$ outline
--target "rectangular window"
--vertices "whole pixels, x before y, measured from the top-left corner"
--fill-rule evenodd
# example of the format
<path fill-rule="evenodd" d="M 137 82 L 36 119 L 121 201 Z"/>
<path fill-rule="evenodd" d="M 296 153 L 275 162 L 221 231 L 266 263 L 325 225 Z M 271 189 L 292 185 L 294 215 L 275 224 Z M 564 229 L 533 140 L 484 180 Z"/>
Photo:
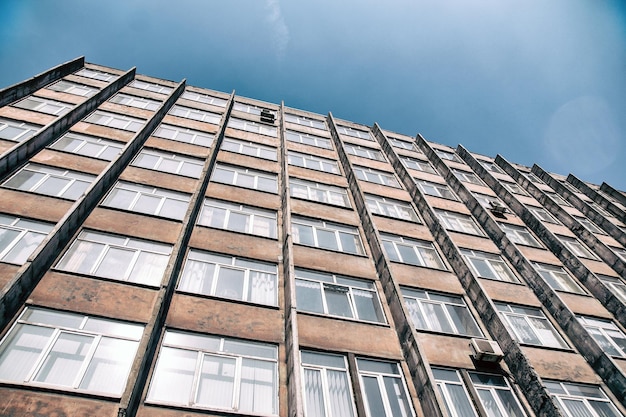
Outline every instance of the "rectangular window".
<path fill-rule="evenodd" d="M 400 236 L 392 235 L 381 233 L 381 240 L 386 253 L 390 260 L 393 261 L 412 265 L 421 266 L 445 270 L 446 269 L 441 259 L 432 243 Z"/>
<path fill-rule="evenodd" d="M 418 159 L 405 156 L 400 156 L 400 160 L 407 168 L 416 170 L 427 173 L 436 174 L 434 167 L 427 161 L 425 161 Z"/>
<path fill-rule="evenodd" d="M 341 126 L 337 126 L 337 129 L 338 133 L 349 136 L 370 141 L 374 141 L 370 134 L 369 132 L 351 128 L 349 127 Z"/>
<path fill-rule="evenodd" d="M 291 178 L 289 181 L 290 193 L 291 197 L 298 198 L 345 207 L 350 207 L 351 205 L 345 188 L 328 185 L 295 178 Z"/>
<path fill-rule="evenodd" d="M 365 251 L 362 244 L 357 227 L 341 225 L 323 221 L 310 220 L 294 216 L 292 219 L 292 233 L 294 243 L 347 253 L 363 255 Z"/>
<path fill-rule="evenodd" d="M 118 77 L 118 75 L 108 73 L 101 71 L 85 68 L 81 69 L 74 74 L 85 77 L 102 81 L 108 82 Z"/>
<path fill-rule="evenodd" d="M 369 159 L 373 160 L 382 161 L 386 161 L 383 155 L 379 150 L 346 143 L 344 144 L 344 148 L 348 154 L 349 154 Z"/>
<path fill-rule="evenodd" d="M 526 415 L 521 406 L 517 398 L 510 387 L 506 379 L 500 375 L 489 374 L 474 372 L 469 372 L 470 379 L 477 393 L 483 407 L 489 416 L 525 417 Z"/>
<path fill-rule="evenodd" d="M 411 405 L 409 397 L 399 364 L 394 362 L 380 361 L 362 358 L 356 358 L 357 364 L 366 414 L 370 417 L 411 417 L 415 415 Z"/>
<path fill-rule="evenodd" d="M 489 210 L 491 210 L 495 207 L 505 207 L 505 212 L 509 212 L 508 209 L 501 200 L 494 196 L 487 195 L 473 192 L 471 193 L 476 199 L 480 205 Z"/>
<path fill-rule="evenodd" d="M 23 264 L 45 238 L 55 225 L 49 223 L 33 220 L 19 218 L 11 215 L 4 214 L 0 214 L 0 261 L 10 263 L 19 264 Z"/>
<path fill-rule="evenodd" d="M 448 413 L 452 417 L 479 417 L 470 399 L 468 392 L 463 383 L 459 371 L 450 369 L 431 367 L 432 372 L 439 392 L 443 399 Z"/>
<path fill-rule="evenodd" d="M 353 169 L 356 176 L 359 180 L 365 181 L 396 188 L 400 188 L 400 185 L 393 173 L 385 172 L 364 167 L 354 166 Z"/>
<path fill-rule="evenodd" d="M 524 172 L 523 174 L 532 182 L 538 184 L 544 184 L 544 182 L 531 172 Z"/>
<path fill-rule="evenodd" d="M 102 202 L 103 206 L 153 215 L 165 217 L 178 220 L 182 220 L 185 216 L 190 199 L 190 195 L 161 188 L 154 187 L 122 181 L 118 181 Z"/>
<path fill-rule="evenodd" d="M 616 277 L 607 276 L 598 274 L 599 278 L 602 282 L 618 299 L 622 301 L 622 303 L 626 304 L 626 284 L 620 279 Z"/>
<path fill-rule="evenodd" d="M 513 282 L 518 283 L 518 279 L 505 262 L 500 255 L 484 252 L 466 249 L 460 249 L 461 254 L 465 257 L 471 269 L 475 275 L 482 278 L 487 278 L 502 281 Z"/>
<path fill-rule="evenodd" d="M 11 120 L 3 118 L 0 118 L 0 139 L 8 140 L 17 142 L 21 142 L 26 140 L 32 137 L 41 127 L 24 122 Z"/>
<path fill-rule="evenodd" d="M 277 128 L 274 126 L 259 123 L 252 121 L 241 119 L 231 117 L 228 122 L 228 127 L 249 132 L 273 137 L 277 137 Z"/>
<path fill-rule="evenodd" d="M 500 182 L 502 186 L 510 192 L 514 194 L 528 196 L 528 194 L 521 186 L 516 183 L 501 180 Z"/>
<path fill-rule="evenodd" d="M 453 152 L 440 149 L 434 148 L 435 153 L 442 159 L 460 163 L 462 163 L 462 162 L 457 155 Z"/>
<path fill-rule="evenodd" d="M 156 286 L 160 284 L 168 262 L 172 247 L 171 245 L 124 236 L 88 230 L 82 230 L 56 266 L 56 269 L 101 277 Z"/>
<path fill-rule="evenodd" d="M 626 251 L 625 249 L 616 247 L 610 246 L 610 249 L 624 262 L 626 262 Z"/>
<path fill-rule="evenodd" d="M 235 102 L 233 106 L 233 110 L 243 112 L 260 116 L 263 110 L 265 110 L 270 113 L 274 116 L 276 116 L 276 111 L 271 109 L 250 104 L 245 103 Z"/>
<path fill-rule="evenodd" d="M 542 277 L 549 285 L 552 289 L 576 293 L 583 294 L 585 293 L 576 282 L 573 277 L 566 272 L 562 267 L 554 265 L 532 262 L 533 266 Z"/>
<path fill-rule="evenodd" d="M 277 178 L 276 174 L 257 171 L 246 168 L 218 164 L 215 168 L 211 178 L 211 180 L 216 182 L 248 188 L 271 193 L 277 193 Z"/>
<path fill-rule="evenodd" d="M 51 196 L 75 200 L 81 197 L 96 177 L 93 175 L 83 173 L 54 167 L 29 163 L 2 184 L 4 187 Z"/>
<path fill-rule="evenodd" d="M 456 168 L 452 168 L 451 170 L 453 173 L 460 181 L 469 183 L 477 185 L 484 185 L 483 181 L 478 177 L 475 173 L 458 169 Z"/>
<path fill-rule="evenodd" d="M 203 335 L 166 330 L 147 396 L 147 401 L 150 402 L 205 409 L 213 409 L 260 415 L 278 415 L 278 384 L 277 347 L 269 344 L 246 341 L 210 335 Z"/>
<path fill-rule="evenodd" d="M 439 197 L 451 200 L 457 200 L 455 195 L 446 184 L 441 184 L 423 180 L 415 179 L 416 183 L 420 189 L 424 194 L 432 196 Z"/>
<path fill-rule="evenodd" d="M 485 236 L 481 229 L 476 223 L 472 217 L 470 216 L 459 213 L 451 212 L 435 209 L 435 213 L 447 231 L 448 230 L 481 236 Z"/>
<path fill-rule="evenodd" d="M 310 118 L 303 116 L 286 113 L 284 115 L 284 119 L 286 122 L 295 123 L 301 125 L 310 127 L 322 130 L 327 130 L 325 122 L 321 120 Z"/>
<path fill-rule="evenodd" d="M 371 213 L 390 217 L 415 222 L 419 222 L 419 219 L 415 211 L 410 204 L 407 202 L 395 200 L 373 195 L 365 195 L 365 201 Z"/>
<path fill-rule="evenodd" d="M 249 206 L 210 199 L 206 198 L 202 210 L 198 219 L 198 224 L 205 226 L 228 230 L 236 232 L 251 234 L 271 238 L 276 238 L 277 234 L 277 223 L 276 212 L 271 211 Z"/>
<path fill-rule="evenodd" d="M 205 161 L 181 155 L 143 148 L 131 163 L 132 166 L 180 175 L 195 178 L 200 178 Z"/>
<path fill-rule="evenodd" d="M 498 224 L 509 240 L 514 243 L 524 245 L 535 247 L 542 247 L 541 245 L 537 240 L 526 227 L 514 225 L 506 223 L 499 223 Z"/>
<path fill-rule="evenodd" d="M 172 125 L 162 123 L 151 135 L 180 142 L 193 144 L 205 147 L 211 147 L 215 135 L 209 133 Z"/>
<path fill-rule="evenodd" d="M 111 161 L 117 157 L 125 145 L 125 144 L 102 138 L 87 136 L 80 134 L 69 132 L 64 135 L 58 140 L 48 147 L 52 149 L 105 160 Z"/>
<path fill-rule="evenodd" d="M 214 113 L 197 109 L 192 108 L 179 105 L 174 105 L 168 112 L 169 115 L 190 119 L 213 124 L 218 125 L 221 119 L 221 115 Z"/>
<path fill-rule="evenodd" d="M 478 160 L 478 161 L 486 170 L 491 172 L 494 173 L 502 173 L 502 172 L 501 168 L 491 161 L 482 160 Z"/>
<path fill-rule="evenodd" d="M 391 145 L 396 148 L 414 151 L 419 152 L 414 143 L 412 142 L 405 141 L 390 137 L 388 140 Z"/>
<path fill-rule="evenodd" d="M 143 326 L 107 319 L 34 307 L 27 307 L 0 346 L 0 380 L 14 383 L 117 396 L 122 395 L 143 331 Z"/>
<path fill-rule="evenodd" d="M 339 165 L 338 167 L 337 161 L 292 151 L 288 151 L 288 164 L 301 167 L 325 172 L 335 174 L 340 174 Z"/>
<path fill-rule="evenodd" d="M 295 268 L 296 286 L 297 310 L 318 313 L 333 316 L 349 318 L 357 320 L 381 323 L 385 323 L 385 320 L 375 286 L 373 282 L 365 281 L 332 274 Z"/>
<path fill-rule="evenodd" d="M 544 191 L 544 193 L 560 206 L 567 206 L 571 207 L 571 204 L 564 199 L 560 195 L 553 192 Z"/>
<path fill-rule="evenodd" d="M 495 303 L 500 315 L 502 316 L 504 325 L 515 339 L 524 344 L 560 348 L 567 348 L 567 345 L 560 335 L 540 309 L 534 307 Z"/>
<path fill-rule="evenodd" d="M 184 91 L 180 98 L 191 100 L 202 103 L 207 104 L 213 105 L 221 107 L 225 107 L 227 103 L 227 100 L 205 94 L 189 91 Z"/>
<path fill-rule="evenodd" d="M 341 355 L 330 354 L 307 351 L 301 351 L 302 376 L 304 391 L 304 408 L 306 417 L 354 417 L 356 414 L 346 358 Z"/>
<path fill-rule="evenodd" d="M 96 110 L 96 111 L 83 120 L 83 121 L 100 125 L 133 132 L 139 131 L 145 125 L 145 120 L 135 118 L 119 114 Z"/>
<path fill-rule="evenodd" d="M 147 110 L 154 111 L 158 110 L 162 104 L 162 103 L 151 99 L 135 96 L 130 95 L 122 93 L 119 93 L 109 99 L 110 102 L 118 104 Z"/>
<path fill-rule="evenodd" d="M 598 386 L 554 381 L 544 380 L 544 385 L 550 393 L 553 400 L 566 417 L 622 417 L 623 415 L 619 412 L 615 406 Z"/>
<path fill-rule="evenodd" d="M 414 326 L 418 329 L 477 337 L 484 337 L 465 302 L 461 296 L 456 295 L 444 294 L 421 290 L 402 288 L 403 297 Z"/>
<path fill-rule="evenodd" d="M 611 218 L 615 217 L 610 213 L 605 209 L 605 208 L 598 204 L 592 201 L 585 200 L 585 202 L 603 216 L 611 219 Z"/>
<path fill-rule="evenodd" d="M 277 265 L 264 262 L 198 250 L 190 249 L 187 255 L 187 259 L 178 286 L 178 290 L 188 292 L 273 306 L 277 306 Z"/>
<path fill-rule="evenodd" d="M 12 106 L 48 114 L 53 115 L 61 116 L 69 112 L 74 106 L 73 104 L 65 103 L 49 99 L 34 96 L 30 96 L 16 103 L 12 104 Z"/>
<path fill-rule="evenodd" d="M 90 97 L 96 94 L 99 90 L 98 88 L 76 83 L 65 80 L 59 80 L 59 81 L 46 87 L 46 88 L 54 91 L 63 92 L 75 95 L 86 97 Z"/>
<path fill-rule="evenodd" d="M 528 210 L 536 217 L 540 220 L 544 222 L 555 224 L 560 224 L 560 222 L 544 209 L 539 207 L 531 206 L 527 206 Z"/>
<path fill-rule="evenodd" d="M 595 340 L 604 352 L 611 356 L 626 357 L 626 335 L 620 330 L 616 324 L 609 320 L 587 316 L 578 315 L 577 318 L 582 325 Z"/>
<path fill-rule="evenodd" d="M 577 221 L 590 231 L 594 233 L 602 234 L 606 234 L 605 232 L 594 223 L 590 220 L 585 217 L 575 216 L 574 216 Z"/>
<path fill-rule="evenodd" d="M 174 91 L 174 88 L 154 83 L 151 83 L 139 80 L 134 80 L 127 86 L 149 91 L 169 95 Z"/>
<path fill-rule="evenodd" d="M 597 260 L 598 259 L 588 248 L 575 238 L 560 235 L 556 235 L 559 239 L 575 256 L 591 259 Z"/>
<path fill-rule="evenodd" d="M 332 149 L 331 139 L 326 138 L 322 137 L 294 131 L 286 130 L 285 135 L 288 141 L 305 144 L 316 147 L 327 149 Z"/>
<path fill-rule="evenodd" d="M 274 161 L 277 161 L 277 148 L 262 145 L 257 143 L 230 138 L 224 138 L 221 147 L 222 150 L 238 153 L 251 156 Z"/>

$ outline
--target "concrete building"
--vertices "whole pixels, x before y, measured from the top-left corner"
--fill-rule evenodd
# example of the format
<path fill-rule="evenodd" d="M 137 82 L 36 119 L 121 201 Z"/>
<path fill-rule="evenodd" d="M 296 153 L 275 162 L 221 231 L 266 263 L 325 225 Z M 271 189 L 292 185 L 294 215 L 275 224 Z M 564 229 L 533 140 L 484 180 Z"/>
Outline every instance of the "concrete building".
<path fill-rule="evenodd" d="M 79 57 L 0 92 L 0 416 L 92 416 L 189 417 L 196 416 L 371 417 L 614 417 L 626 414 L 626 194 L 606 184 L 599 185 L 525 166 L 433 142 L 343 120 L 229 94 L 91 64 Z"/>

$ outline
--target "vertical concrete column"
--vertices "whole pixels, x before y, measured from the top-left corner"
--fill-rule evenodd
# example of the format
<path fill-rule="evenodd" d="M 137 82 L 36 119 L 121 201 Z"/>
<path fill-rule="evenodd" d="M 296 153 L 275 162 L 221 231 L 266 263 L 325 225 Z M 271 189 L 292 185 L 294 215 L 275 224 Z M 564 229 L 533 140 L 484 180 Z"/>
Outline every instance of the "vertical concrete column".
<path fill-rule="evenodd" d="M 626 223 L 626 213 L 614 203 L 572 174 L 569 174 L 566 181 L 582 191 L 587 196 L 621 221 Z M 622 194 L 617 193 L 618 196 Z M 625 200 L 626 198 L 622 195 Z"/>
<path fill-rule="evenodd" d="M 600 187 L 600 190 L 604 192 L 608 195 L 613 198 L 619 202 L 623 205 L 626 206 L 626 195 L 622 192 L 613 187 L 607 183 L 603 182 Z M 568 177 L 568 182 L 570 182 L 569 179 Z"/>

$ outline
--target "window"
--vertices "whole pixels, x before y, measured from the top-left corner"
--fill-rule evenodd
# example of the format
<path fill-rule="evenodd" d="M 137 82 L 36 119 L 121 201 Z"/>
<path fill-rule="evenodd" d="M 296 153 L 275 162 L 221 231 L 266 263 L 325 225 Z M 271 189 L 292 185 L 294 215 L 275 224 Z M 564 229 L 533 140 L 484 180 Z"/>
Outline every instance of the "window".
<path fill-rule="evenodd" d="M 269 173 L 265 173 L 241 167 L 229 166 L 218 164 L 214 170 L 211 180 L 217 182 L 232 185 L 273 193 L 277 193 L 277 179 L 276 174 Z"/>
<path fill-rule="evenodd" d="M 336 174 L 340 173 L 337 161 L 292 151 L 288 151 L 288 164 L 311 169 Z"/>
<path fill-rule="evenodd" d="M 532 182 L 538 184 L 544 184 L 544 182 L 531 172 L 524 172 L 523 174 Z"/>
<path fill-rule="evenodd" d="M 429 162 L 405 156 L 400 156 L 400 160 L 407 168 L 416 170 L 427 173 L 436 174 L 436 172 L 432 165 Z"/>
<path fill-rule="evenodd" d="M 277 129 L 276 127 L 263 124 L 247 120 L 240 119 L 231 117 L 228 122 L 228 127 L 235 129 L 241 130 L 264 135 L 273 137 L 277 137 Z"/>
<path fill-rule="evenodd" d="M 52 387 L 70 390 L 116 396 L 122 395 L 143 331 L 143 326 L 119 321 L 33 307 L 27 307 L 0 346 L 0 380 L 21 384 Z"/>
<path fill-rule="evenodd" d="M 598 204 L 592 201 L 587 201 L 586 199 L 585 202 L 603 216 L 606 217 L 610 218 L 615 217 L 610 213 L 605 209 L 605 208 Z"/>
<path fill-rule="evenodd" d="M 301 351 L 302 374 L 304 391 L 304 411 L 306 417 L 356 417 L 351 385 L 345 356 L 306 351 Z"/>
<path fill-rule="evenodd" d="M 488 195 L 477 193 L 472 192 L 471 194 L 474 196 L 480 205 L 489 210 L 495 206 L 499 206 L 506 207 L 503 202 L 496 197 Z M 507 211 L 508 213 L 508 208 Z"/>
<path fill-rule="evenodd" d="M 313 182 L 295 178 L 291 178 L 289 181 L 290 193 L 291 197 L 298 198 L 346 207 L 350 207 L 351 206 L 346 189 L 330 185 Z"/>
<path fill-rule="evenodd" d="M 352 226 L 346 226 L 323 221 L 310 220 L 294 216 L 292 218 L 292 234 L 294 243 L 347 253 L 363 255 L 365 251 L 362 245 L 357 228 Z"/>
<path fill-rule="evenodd" d="M 213 141 L 214 136 L 212 134 L 177 126 L 162 123 L 152 134 L 154 136 L 181 142 L 193 144 L 206 147 L 210 147 Z"/>
<path fill-rule="evenodd" d="M 453 173 L 460 181 L 470 183 L 477 185 L 485 185 L 482 181 L 475 173 L 458 169 L 456 168 L 452 168 L 451 170 Z"/>
<path fill-rule="evenodd" d="M 422 290 L 402 288 L 403 297 L 414 326 L 418 329 L 477 337 L 484 337 L 462 297 L 455 295 L 443 294 Z"/>
<path fill-rule="evenodd" d="M 222 143 L 221 148 L 223 150 L 229 151 L 242 154 L 261 158 L 274 161 L 277 161 L 277 152 L 276 148 L 262 145 L 254 142 L 249 142 L 231 138 L 225 138 Z"/>
<path fill-rule="evenodd" d="M 52 229 L 54 225 L 34 220 L 23 219 L 10 215 L 4 214 L 0 214 L 0 261 L 10 263 L 23 264 L 45 238 Z"/>
<path fill-rule="evenodd" d="M 257 115 L 261 115 L 263 109 L 269 112 L 276 117 L 276 111 L 271 109 L 250 104 L 235 102 L 233 106 L 233 110 L 239 111 L 251 114 Z"/>
<path fill-rule="evenodd" d="M 145 125 L 145 120 L 135 118 L 119 114 L 118 114 L 97 110 L 96 111 L 83 120 L 84 121 L 104 126 L 135 132 L 139 131 Z"/>
<path fill-rule="evenodd" d="M 522 226 L 519 226 L 506 223 L 498 223 L 500 227 L 510 241 L 517 244 L 525 245 L 535 247 L 541 247 L 541 245 L 530 232 L 528 229 Z"/>
<path fill-rule="evenodd" d="M 337 129 L 338 133 L 353 137 L 371 141 L 373 141 L 372 137 L 370 136 L 369 132 L 355 129 L 349 127 L 341 126 L 337 126 Z"/>
<path fill-rule="evenodd" d="M 245 233 L 271 238 L 276 238 L 277 234 L 277 221 L 275 212 L 254 207 L 209 199 L 205 199 L 203 207 L 198 220 L 198 224 L 211 227 L 228 230 L 236 232 Z"/>
<path fill-rule="evenodd" d="M 154 100 L 130 95 L 121 93 L 119 93 L 109 99 L 110 102 L 114 103 L 133 107 L 147 110 L 154 111 L 158 110 L 162 103 Z"/>
<path fill-rule="evenodd" d="M 537 271 L 552 289 L 577 293 L 585 293 L 576 282 L 562 267 L 553 265 L 531 262 Z"/>
<path fill-rule="evenodd" d="M 493 279 L 501 281 L 514 282 L 520 282 L 501 257 L 500 255 L 466 249 L 461 249 L 460 252 L 467 260 L 474 274 L 479 277 Z"/>
<path fill-rule="evenodd" d="M 379 196 L 369 195 L 365 195 L 365 201 L 371 213 L 395 218 L 410 221 L 419 222 L 419 219 L 415 211 L 410 204 L 411 203 L 386 198 Z"/>
<path fill-rule="evenodd" d="M 118 75 L 108 73 L 91 69 L 85 68 L 81 69 L 74 74 L 77 75 L 89 78 L 107 82 L 113 79 L 118 77 Z"/>
<path fill-rule="evenodd" d="M 559 235 L 556 235 L 562 243 L 576 256 L 591 259 L 597 259 L 597 257 L 585 246 L 579 241 L 576 238 Z"/>
<path fill-rule="evenodd" d="M 604 319 L 587 316 L 578 315 L 577 318 L 583 326 L 595 340 L 604 352 L 612 356 L 626 357 L 626 336 L 612 321 Z"/>
<path fill-rule="evenodd" d="M 439 269 L 445 269 L 443 262 L 431 242 L 422 241 L 409 238 L 381 233 L 381 240 L 386 253 L 390 260 L 412 265 L 429 267 Z"/>
<path fill-rule="evenodd" d="M 171 251 L 171 245 L 124 236 L 88 230 L 82 230 L 55 268 L 62 270 L 107 278 L 156 286 L 160 284 L 168 262 Z"/>
<path fill-rule="evenodd" d="M 527 206 L 528 210 L 536 217 L 540 220 L 544 222 L 556 224 L 560 224 L 553 216 L 544 209 L 539 207 L 531 206 Z"/>
<path fill-rule="evenodd" d="M 528 194 L 522 187 L 515 183 L 506 181 L 500 181 L 501 185 L 511 193 L 521 195 L 528 196 Z"/>
<path fill-rule="evenodd" d="M 519 306 L 507 304 L 495 303 L 500 315 L 502 316 L 504 325 L 516 340 L 524 344 L 561 348 L 567 348 L 567 345 L 540 309 L 526 306 Z"/>
<path fill-rule="evenodd" d="M 626 262 L 626 251 L 625 249 L 611 246 L 610 249 L 624 262 Z"/>
<path fill-rule="evenodd" d="M 179 105 L 174 105 L 168 112 L 169 115 L 200 121 L 218 125 L 222 117 L 218 114 Z"/>
<path fill-rule="evenodd" d="M 226 255 L 190 249 L 187 255 L 187 259 L 178 286 L 178 290 L 194 293 L 274 306 L 277 306 L 277 266 L 269 263 Z"/>
<path fill-rule="evenodd" d="M 388 140 L 391 145 L 396 148 L 409 150 L 418 152 L 420 151 L 416 148 L 414 143 L 389 137 Z"/>
<path fill-rule="evenodd" d="M 584 217 L 576 216 L 574 216 L 577 221 L 590 231 L 594 233 L 605 234 L 605 232 L 601 229 L 594 223 L 588 219 Z"/>
<path fill-rule="evenodd" d="M 210 335 L 202 335 L 166 330 L 147 396 L 147 401 L 152 402 L 198 408 L 215 409 L 267 415 L 278 415 L 278 384 L 277 347 L 269 344 L 245 341 Z"/>
<path fill-rule="evenodd" d="M 21 142 L 26 140 L 32 137 L 41 127 L 34 125 L 19 121 L 16 121 L 3 118 L 0 118 L 0 139 L 8 140 L 17 142 Z"/>
<path fill-rule="evenodd" d="M 435 209 L 435 213 L 445 228 L 447 230 L 471 234 L 475 235 L 484 236 L 484 234 L 471 216 L 465 215 L 460 213 L 450 212 Z"/>
<path fill-rule="evenodd" d="M 325 273 L 306 270 L 295 268 L 297 309 L 303 311 L 380 323 L 384 324 L 385 320 L 375 286 L 373 282 L 366 281 Z"/>
<path fill-rule="evenodd" d="M 439 197 L 452 200 L 458 200 L 454 194 L 447 185 L 443 184 L 435 183 L 423 180 L 414 179 L 416 183 L 424 194 L 432 196 Z"/>
<path fill-rule="evenodd" d="M 151 83 L 139 80 L 133 80 L 128 86 L 157 93 L 166 94 L 171 94 L 174 90 L 174 88 L 154 83 Z"/>
<path fill-rule="evenodd" d="M 200 93 L 189 91 L 184 91 L 180 98 L 182 98 L 206 104 L 209 104 L 222 107 L 225 107 L 227 103 L 227 100 L 220 98 Z"/>
<path fill-rule="evenodd" d="M 103 206 L 127 210 L 170 218 L 178 220 L 182 220 L 186 213 L 190 198 L 188 194 L 173 191 L 155 187 L 122 181 L 118 181 L 106 197 L 102 203 Z"/>
<path fill-rule="evenodd" d="M 325 122 L 321 120 L 310 118 L 303 116 L 286 113 L 284 115 L 284 120 L 287 122 L 294 123 L 305 126 L 311 127 L 322 130 L 327 130 Z"/>
<path fill-rule="evenodd" d="M 622 415 L 604 393 L 598 386 L 578 384 L 544 380 L 544 385 L 551 395 L 553 400 L 566 417 L 621 417 Z"/>
<path fill-rule="evenodd" d="M 369 168 L 357 166 L 354 166 L 353 169 L 356 176 L 359 180 L 365 181 L 396 188 L 400 188 L 400 184 L 396 178 L 392 173 L 380 171 Z"/>
<path fill-rule="evenodd" d="M 434 148 L 435 153 L 441 158 L 447 160 L 460 163 L 462 162 L 454 152 L 444 150 L 440 149 Z"/>
<path fill-rule="evenodd" d="M 570 206 L 571 208 L 571 204 L 564 199 L 558 194 L 551 192 L 544 191 L 544 193 L 552 199 L 557 205 L 562 206 Z"/>
<path fill-rule="evenodd" d="M 80 198 L 95 178 L 95 176 L 65 169 L 29 163 L 14 175 L 2 184 L 3 186 L 28 192 L 32 192 L 74 200 Z"/>
<path fill-rule="evenodd" d="M 90 97 L 96 94 L 99 90 L 98 88 L 85 85 L 79 84 L 65 80 L 60 80 L 55 83 L 48 86 L 47 88 L 54 91 L 63 92 L 75 95 L 86 97 Z"/>
<path fill-rule="evenodd" d="M 198 159 L 176 154 L 168 153 L 150 149 L 143 148 L 135 158 L 131 164 L 132 166 L 181 175 L 196 178 L 200 178 L 202 172 L 204 161 Z"/>
<path fill-rule="evenodd" d="M 482 160 L 478 160 L 478 161 L 486 170 L 491 172 L 494 173 L 502 173 L 502 172 L 501 168 L 497 166 L 494 162 L 490 161 Z"/>
<path fill-rule="evenodd" d="M 74 105 L 68 103 L 64 103 L 44 98 L 34 96 L 30 96 L 16 103 L 12 104 L 12 106 L 48 114 L 61 116 L 69 112 Z"/>
<path fill-rule="evenodd" d="M 603 275 L 598 275 L 599 278 L 603 283 L 618 299 L 622 301 L 622 303 L 626 304 L 626 284 L 620 279 L 616 277 L 607 276 Z"/>
<path fill-rule="evenodd" d="M 415 415 L 410 403 L 409 396 L 402 375 L 399 364 L 397 363 L 379 361 L 361 358 L 356 358 L 367 417 L 410 417 Z"/>
<path fill-rule="evenodd" d="M 344 148 L 348 154 L 349 154 L 369 159 L 381 161 L 386 161 L 382 154 L 379 150 L 346 143 L 344 144 Z"/>
<path fill-rule="evenodd" d="M 285 134 L 288 141 L 294 142 L 327 149 L 332 149 L 332 147 L 330 139 L 326 138 L 298 132 L 286 130 Z"/>
<path fill-rule="evenodd" d="M 49 147 L 52 149 L 110 161 L 117 157 L 125 145 L 111 140 L 83 135 L 70 132 L 64 135 Z"/>
<path fill-rule="evenodd" d="M 477 417 L 477 414 L 471 402 L 467 391 L 457 370 L 438 368 L 432 367 L 431 369 L 439 392 L 443 398 L 447 410 L 451 417 Z"/>
<path fill-rule="evenodd" d="M 481 403 L 488 416 L 526 417 L 526 414 L 522 409 L 518 400 L 505 378 L 499 375 L 479 373 L 477 372 L 469 372 L 470 379 L 477 393 Z"/>

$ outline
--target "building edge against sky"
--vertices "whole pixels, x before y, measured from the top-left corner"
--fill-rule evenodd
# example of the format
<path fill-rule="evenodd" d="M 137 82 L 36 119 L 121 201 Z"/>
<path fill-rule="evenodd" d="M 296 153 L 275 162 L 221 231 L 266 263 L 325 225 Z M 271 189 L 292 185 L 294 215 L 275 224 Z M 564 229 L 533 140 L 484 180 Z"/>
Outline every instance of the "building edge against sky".
<path fill-rule="evenodd" d="M 348 121 L 229 94 L 88 63 L 79 58 L 0 91 L 0 390 L 2 415 L 133 416 L 414 416 L 480 417 L 497 416 L 623 416 L 626 412 L 626 194 L 608 184 L 600 185 L 472 152 L 460 145 L 455 148 Z"/>

